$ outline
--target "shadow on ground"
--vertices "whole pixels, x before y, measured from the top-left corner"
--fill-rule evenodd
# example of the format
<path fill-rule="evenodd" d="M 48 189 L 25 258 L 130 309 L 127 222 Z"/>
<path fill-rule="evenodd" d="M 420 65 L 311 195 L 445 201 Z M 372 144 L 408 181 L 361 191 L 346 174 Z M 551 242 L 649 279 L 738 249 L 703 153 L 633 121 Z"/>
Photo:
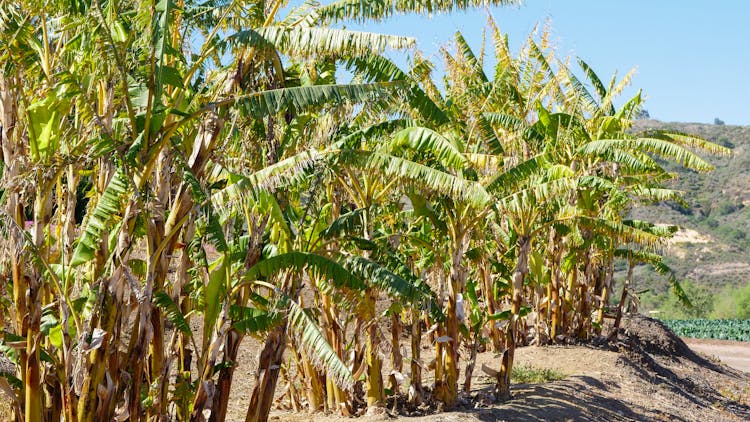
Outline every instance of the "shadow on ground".
<path fill-rule="evenodd" d="M 504 404 L 486 408 L 461 410 L 464 415 L 468 414 L 481 421 L 537 421 L 560 420 L 589 420 L 630 421 L 662 416 L 677 421 L 684 421 L 684 419 L 676 418 L 653 409 L 649 409 L 621 400 L 603 397 L 617 392 L 620 386 L 613 382 L 606 383 L 589 376 L 574 376 L 554 383 L 518 385 L 514 387 L 513 398 Z M 491 394 L 489 387 L 484 393 Z M 448 414 L 444 420 L 452 419 Z"/>

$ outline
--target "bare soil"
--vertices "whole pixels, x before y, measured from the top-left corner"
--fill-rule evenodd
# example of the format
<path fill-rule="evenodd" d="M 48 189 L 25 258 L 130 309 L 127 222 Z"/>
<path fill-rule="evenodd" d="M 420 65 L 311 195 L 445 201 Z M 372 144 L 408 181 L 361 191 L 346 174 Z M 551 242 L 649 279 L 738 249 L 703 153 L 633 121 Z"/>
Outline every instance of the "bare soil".
<path fill-rule="evenodd" d="M 716 361 L 720 361 L 728 366 L 745 372 L 750 373 L 750 342 L 741 342 L 724 340 L 706 339 L 687 339 L 683 339 L 690 348 L 695 351 L 709 357 L 710 360 Z"/>

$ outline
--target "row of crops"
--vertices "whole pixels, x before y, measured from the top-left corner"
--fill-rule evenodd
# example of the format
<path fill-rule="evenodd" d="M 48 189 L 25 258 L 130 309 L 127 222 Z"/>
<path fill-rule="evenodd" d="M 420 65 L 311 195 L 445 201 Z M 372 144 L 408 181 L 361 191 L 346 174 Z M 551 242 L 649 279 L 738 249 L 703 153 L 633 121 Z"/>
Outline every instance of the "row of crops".
<path fill-rule="evenodd" d="M 706 338 L 741 341 L 750 341 L 750 320 L 718 320 L 697 319 L 693 320 L 662 320 L 666 325 L 680 337 L 699 338 Z"/>

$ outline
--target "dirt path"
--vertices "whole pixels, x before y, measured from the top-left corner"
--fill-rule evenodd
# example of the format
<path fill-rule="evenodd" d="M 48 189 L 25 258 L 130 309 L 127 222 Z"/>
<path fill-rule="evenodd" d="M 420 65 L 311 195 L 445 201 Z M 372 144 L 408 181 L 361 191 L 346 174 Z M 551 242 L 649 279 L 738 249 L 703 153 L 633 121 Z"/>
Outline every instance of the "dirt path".
<path fill-rule="evenodd" d="M 695 351 L 710 357 L 716 357 L 730 367 L 746 372 L 750 373 L 750 342 L 743 342 L 709 339 L 695 339 L 685 338 L 684 340 L 689 347 Z"/>

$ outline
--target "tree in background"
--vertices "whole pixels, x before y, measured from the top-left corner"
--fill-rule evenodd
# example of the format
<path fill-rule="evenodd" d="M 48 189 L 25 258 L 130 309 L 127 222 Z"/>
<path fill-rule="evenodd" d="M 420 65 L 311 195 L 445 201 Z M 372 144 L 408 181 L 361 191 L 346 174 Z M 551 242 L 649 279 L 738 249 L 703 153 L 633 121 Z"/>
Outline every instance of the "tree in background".
<path fill-rule="evenodd" d="M 690 299 L 690 303 L 686 304 L 670 292 L 669 297 L 665 303 L 660 307 L 658 317 L 664 319 L 696 319 L 709 318 L 714 311 L 715 306 L 714 304 L 715 298 L 708 288 L 704 286 L 698 285 L 690 281 L 684 281 L 681 283 L 687 297 Z"/>
<path fill-rule="evenodd" d="M 747 284 L 738 291 L 736 295 L 736 318 L 741 319 L 750 319 L 750 284 Z"/>

